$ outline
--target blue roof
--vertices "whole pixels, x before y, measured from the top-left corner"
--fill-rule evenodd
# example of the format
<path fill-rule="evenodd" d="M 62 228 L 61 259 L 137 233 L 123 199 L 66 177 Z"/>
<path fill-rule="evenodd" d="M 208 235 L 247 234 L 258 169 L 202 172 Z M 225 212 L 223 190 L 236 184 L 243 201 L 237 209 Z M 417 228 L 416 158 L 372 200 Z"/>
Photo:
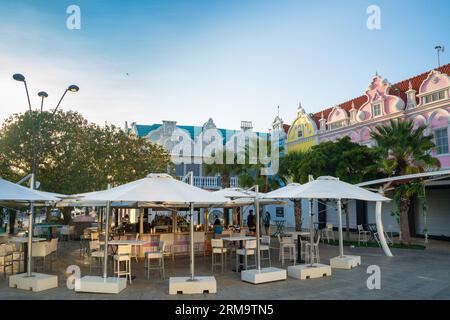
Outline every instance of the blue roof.
<path fill-rule="evenodd" d="M 148 135 L 152 131 L 157 129 L 162 126 L 161 124 L 145 125 L 141 125 L 137 124 L 135 125 L 137 132 L 138 137 L 144 137 Z M 203 127 L 197 126 L 176 125 L 177 128 L 187 131 L 192 139 L 194 139 L 196 135 L 195 134 L 202 132 Z M 221 134 L 225 141 L 227 137 L 227 133 L 229 135 L 233 135 L 239 132 L 239 130 L 231 130 L 220 128 L 216 128 Z M 256 132 L 257 136 L 261 137 L 268 138 L 269 134 L 268 133 Z"/>

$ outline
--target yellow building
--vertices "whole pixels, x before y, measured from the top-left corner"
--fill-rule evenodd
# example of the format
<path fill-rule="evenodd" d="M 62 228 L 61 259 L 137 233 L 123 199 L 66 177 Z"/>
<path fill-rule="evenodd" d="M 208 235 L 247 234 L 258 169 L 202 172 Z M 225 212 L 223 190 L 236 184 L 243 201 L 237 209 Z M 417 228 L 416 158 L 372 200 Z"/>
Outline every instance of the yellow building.
<path fill-rule="evenodd" d="M 287 152 L 306 151 L 313 146 L 318 144 L 317 133 L 317 126 L 314 120 L 308 115 L 300 104 L 297 111 L 297 117 L 294 121 L 288 132 L 287 137 Z"/>

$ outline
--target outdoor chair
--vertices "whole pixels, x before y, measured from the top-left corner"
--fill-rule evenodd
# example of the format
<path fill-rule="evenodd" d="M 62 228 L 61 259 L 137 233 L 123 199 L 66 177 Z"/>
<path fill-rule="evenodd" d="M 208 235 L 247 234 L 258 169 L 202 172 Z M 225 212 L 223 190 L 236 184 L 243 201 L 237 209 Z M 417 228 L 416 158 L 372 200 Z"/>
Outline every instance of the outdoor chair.
<path fill-rule="evenodd" d="M 293 237 L 281 237 L 278 233 L 277 237 L 278 237 L 280 247 L 279 248 L 279 260 L 281 260 L 282 264 L 282 266 L 284 266 L 285 254 L 286 249 L 288 249 L 289 256 L 289 260 L 294 260 L 294 264 L 295 266 L 296 252 L 296 248 L 295 243 Z"/>
<path fill-rule="evenodd" d="M 39 266 L 41 266 L 43 271 L 45 271 L 46 259 L 47 256 L 51 254 L 50 243 L 46 241 L 42 242 L 33 243 L 32 246 L 32 257 L 36 262 L 40 260 L 43 262 L 39 265 L 38 263 L 34 263 L 34 265 L 37 272 L 39 268 Z"/>
<path fill-rule="evenodd" d="M 104 250 L 101 250 L 100 245 L 100 241 L 98 240 L 94 240 L 89 242 L 89 249 L 90 255 L 89 253 L 90 261 L 90 271 L 92 271 L 92 267 L 93 265 L 97 268 L 101 268 L 103 262 L 104 256 Z"/>
<path fill-rule="evenodd" d="M 211 243 L 212 251 L 211 249 L 212 257 L 212 272 L 214 272 L 214 267 L 217 266 L 221 266 L 221 270 L 223 273 L 224 269 L 224 255 L 225 257 L 225 265 L 226 263 L 227 253 L 228 249 L 225 247 L 222 239 L 211 239 Z M 220 255 L 220 263 L 217 262 L 217 255 Z"/>
<path fill-rule="evenodd" d="M 360 225 L 357 225 L 358 235 L 358 244 L 359 246 L 361 241 L 362 242 L 366 244 L 366 247 L 369 239 L 370 233 L 371 232 L 364 230 L 364 229 L 362 224 L 358 224 Z"/>
<path fill-rule="evenodd" d="M 320 263 L 319 248 L 319 244 L 321 236 L 320 234 L 317 239 L 313 244 L 312 253 L 312 262 L 315 263 Z M 305 261 L 308 263 L 310 263 L 311 259 L 310 254 L 311 243 L 306 243 L 305 248 Z"/>
<path fill-rule="evenodd" d="M 329 223 L 327 223 L 325 229 L 324 227 L 321 231 L 322 241 L 325 242 L 325 237 L 328 243 L 330 242 L 330 237 L 334 242 L 335 240 L 334 232 L 333 228 L 333 224 Z"/>
<path fill-rule="evenodd" d="M 259 247 L 261 255 L 261 262 L 264 261 L 268 260 L 269 264 L 269 267 L 271 267 L 270 247 L 270 243 L 271 239 L 270 236 L 264 235 L 261 239 L 261 243 Z M 264 252 L 268 253 L 267 254 L 265 257 Z"/>
<path fill-rule="evenodd" d="M 249 267 L 256 267 L 256 240 L 249 240 L 245 242 L 245 245 L 243 249 L 237 249 L 236 252 L 236 270 L 239 270 L 239 266 L 243 264 L 243 266 L 246 271 Z M 248 261 L 248 257 L 250 256 L 254 256 L 254 264 L 249 266 Z M 244 260 L 243 263 L 244 264 L 240 263 L 240 256 L 243 256 Z"/>
<path fill-rule="evenodd" d="M 384 231 L 384 235 L 387 243 L 389 244 L 387 245 L 393 245 L 393 241 L 391 237 L 390 237 L 386 231 Z M 374 234 L 374 238 L 379 246 L 381 247 L 381 243 L 378 236 L 378 232 L 375 232 Z"/>
<path fill-rule="evenodd" d="M 165 246 L 164 241 L 160 241 L 158 247 L 156 251 L 149 251 L 145 253 L 144 268 L 147 272 L 147 279 L 151 278 L 150 277 L 150 270 L 160 270 L 160 272 L 162 279 L 165 279 L 164 255 Z M 155 260 L 155 259 L 159 260 L 157 265 L 153 265 L 151 264 L 151 260 Z"/>
<path fill-rule="evenodd" d="M 23 264 L 24 258 L 24 253 L 19 249 L 18 249 L 16 245 L 12 243 L 8 243 L 10 244 L 5 244 L 6 249 L 12 254 L 13 269 L 12 273 L 16 273 L 16 269 L 18 273 L 21 272 Z M 17 265 L 17 268 L 14 266 Z"/>
<path fill-rule="evenodd" d="M 114 256 L 114 273 L 117 274 L 117 277 L 124 275 L 129 278 L 130 285 L 132 283 L 131 274 L 131 245 L 119 245 L 116 253 Z M 124 263 L 125 267 L 125 269 L 121 269 L 122 262 Z"/>
<path fill-rule="evenodd" d="M 3 273 L 5 280 L 6 278 L 7 272 L 7 268 L 11 269 L 11 274 L 13 274 L 13 255 L 9 248 L 6 244 L 2 244 L 1 246 L 0 244 L 0 267 Z"/>
<path fill-rule="evenodd" d="M 138 262 L 139 252 L 139 246 L 137 245 L 132 245 L 132 248 L 131 246 L 132 251 L 131 258 L 135 258 L 136 262 Z M 139 240 L 139 236 L 140 236 L 137 232 L 135 239 L 137 241 Z"/>

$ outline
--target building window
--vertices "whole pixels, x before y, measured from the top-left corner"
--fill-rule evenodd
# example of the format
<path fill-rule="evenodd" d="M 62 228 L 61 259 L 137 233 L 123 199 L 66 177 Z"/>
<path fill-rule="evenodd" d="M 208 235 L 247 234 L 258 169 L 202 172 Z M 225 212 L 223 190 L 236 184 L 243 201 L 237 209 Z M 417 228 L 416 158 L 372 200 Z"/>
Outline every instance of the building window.
<path fill-rule="evenodd" d="M 437 150 L 437 154 L 439 155 L 448 153 L 448 132 L 447 128 L 443 128 L 435 130 L 435 138 Z"/>
<path fill-rule="evenodd" d="M 429 94 L 423 97 L 423 104 L 426 104 L 441 100 L 445 99 L 445 90 L 440 90 L 442 91 L 431 93 L 433 94 Z"/>
<path fill-rule="evenodd" d="M 381 115 L 381 104 L 376 104 L 372 106 L 372 116 L 375 117 Z"/>
<path fill-rule="evenodd" d="M 328 127 L 329 125 L 329 130 L 334 130 L 338 129 L 347 125 L 347 120 L 340 120 L 342 121 L 337 121 L 329 124 Z"/>
<path fill-rule="evenodd" d="M 299 139 L 303 137 L 303 128 L 300 124 L 300 126 L 298 126 L 297 131 L 297 138 L 299 138 Z"/>

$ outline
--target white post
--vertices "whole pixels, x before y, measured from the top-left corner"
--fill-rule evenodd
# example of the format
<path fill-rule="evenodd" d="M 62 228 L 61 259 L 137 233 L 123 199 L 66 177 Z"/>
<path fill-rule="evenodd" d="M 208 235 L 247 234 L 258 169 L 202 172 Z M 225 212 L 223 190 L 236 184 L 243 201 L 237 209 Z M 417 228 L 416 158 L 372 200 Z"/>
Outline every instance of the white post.
<path fill-rule="evenodd" d="M 195 275 L 194 260 L 194 217 L 193 213 L 194 209 L 194 204 L 190 202 L 190 253 L 191 259 L 190 263 L 191 275 L 191 281 L 195 281 L 194 273 Z M 193 187 L 194 183 L 192 170 L 189 174 L 190 178 L 190 183 Z"/>
<path fill-rule="evenodd" d="M 194 209 L 194 205 L 192 202 L 190 205 L 190 252 L 191 260 L 190 264 L 191 274 L 191 281 L 194 281 L 195 279 L 194 275 L 195 271 L 194 266 L 194 224 L 193 217 L 194 219 L 193 213 Z"/>
<path fill-rule="evenodd" d="M 34 210 L 35 210 L 33 201 L 32 203 L 31 201 L 30 207 L 30 211 L 28 223 L 28 242 L 27 255 L 28 257 L 27 262 L 27 277 L 32 277 L 32 244 L 33 230 Z M 34 190 L 35 184 L 35 177 L 34 173 L 31 174 L 30 189 Z"/>
<path fill-rule="evenodd" d="M 378 201 L 377 203 L 376 201 L 376 213 L 375 218 L 376 216 L 376 222 L 378 237 L 385 254 L 390 257 L 392 257 L 393 256 L 387 243 L 384 234 L 384 229 L 383 227 L 381 214 L 382 212 L 382 202 Z"/>
<path fill-rule="evenodd" d="M 106 207 L 105 228 L 105 240 L 104 249 L 103 270 L 103 278 L 106 279 L 108 275 L 108 269 L 107 271 L 108 265 L 108 252 L 109 232 L 109 222 L 111 211 L 111 202 L 107 200 Z M 112 185 L 108 184 L 108 189 L 110 189 Z"/>
<path fill-rule="evenodd" d="M 340 251 L 339 256 L 342 257 L 344 256 L 343 241 L 342 222 L 342 209 L 341 211 L 342 204 L 341 199 L 338 199 L 337 202 L 338 212 L 339 230 L 338 229 L 339 235 L 339 249 Z"/>
<path fill-rule="evenodd" d="M 313 203 L 312 199 L 308 199 L 309 201 L 309 205 L 310 223 L 310 262 L 311 268 L 313 265 L 313 254 L 314 236 L 315 232 L 314 231 L 314 226 L 313 215 L 314 217 L 313 210 Z"/>
<path fill-rule="evenodd" d="M 256 220 L 256 244 L 257 264 L 257 268 L 259 272 L 261 270 L 260 249 L 260 214 L 259 209 L 260 211 L 259 200 L 259 187 L 257 184 L 255 187 L 255 200 Z"/>

